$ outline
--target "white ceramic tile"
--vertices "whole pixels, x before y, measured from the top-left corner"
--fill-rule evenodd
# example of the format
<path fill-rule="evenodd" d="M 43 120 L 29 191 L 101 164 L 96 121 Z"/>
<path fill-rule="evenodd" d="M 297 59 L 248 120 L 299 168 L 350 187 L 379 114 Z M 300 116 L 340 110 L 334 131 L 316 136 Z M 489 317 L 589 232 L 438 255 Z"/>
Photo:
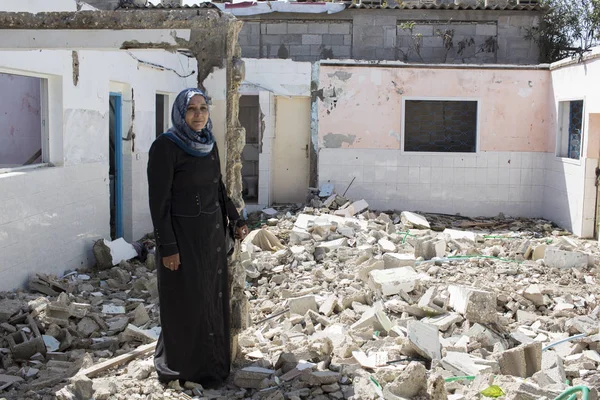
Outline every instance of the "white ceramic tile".
<path fill-rule="evenodd" d="M 409 181 L 409 167 L 407 166 L 399 166 L 397 169 L 397 178 L 396 182 L 399 183 L 408 183 Z"/>
<path fill-rule="evenodd" d="M 410 168 L 409 166 L 408 177 L 408 182 L 411 183 L 419 183 L 420 173 L 420 168 L 415 166 L 411 166 Z"/>
<path fill-rule="evenodd" d="M 431 172 L 432 168 L 430 167 L 421 167 L 420 169 L 419 178 L 421 183 L 423 184 L 427 184 L 431 183 Z"/>
<path fill-rule="evenodd" d="M 519 169 L 521 168 L 521 163 L 522 153 L 518 152 L 511 152 L 510 155 L 510 168 Z"/>
<path fill-rule="evenodd" d="M 499 167 L 499 154 L 497 153 L 488 153 L 487 156 L 487 166 L 490 167 Z"/>
<path fill-rule="evenodd" d="M 511 186 L 516 185 L 520 185 L 521 183 L 521 170 L 519 169 L 511 169 L 513 168 L 509 169 L 509 183 Z"/>
<path fill-rule="evenodd" d="M 535 157 L 532 155 L 536 153 L 523 153 L 521 159 L 521 168 L 524 169 L 529 169 L 533 168 L 533 158 Z"/>
<path fill-rule="evenodd" d="M 476 163 L 478 168 L 486 168 L 488 165 L 488 157 L 487 153 L 481 153 L 477 155 Z"/>
<path fill-rule="evenodd" d="M 499 177 L 498 168 L 488 167 L 487 170 L 487 175 L 486 184 L 493 185 L 497 185 L 499 182 Z"/>

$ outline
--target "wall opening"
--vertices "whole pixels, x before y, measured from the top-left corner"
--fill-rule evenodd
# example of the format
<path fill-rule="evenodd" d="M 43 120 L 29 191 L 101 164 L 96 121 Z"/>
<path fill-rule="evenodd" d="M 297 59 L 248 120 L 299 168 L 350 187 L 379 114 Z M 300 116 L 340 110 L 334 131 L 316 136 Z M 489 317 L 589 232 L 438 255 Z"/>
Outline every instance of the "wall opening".
<path fill-rule="evenodd" d="M 157 137 L 163 133 L 169 128 L 170 118 L 169 95 L 165 94 L 157 93 L 156 96 L 156 113 L 155 111 L 156 137 Z"/>
<path fill-rule="evenodd" d="M 110 227 L 111 237 L 113 240 L 123 236 L 123 206 L 122 183 L 123 179 L 122 156 L 122 133 L 123 129 L 122 118 L 122 95 L 119 93 L 111 93 L 109 100 L 109 159 L 110 203 Z"/>
<path fill-rule="evenodd" d="M 48 141 L 47 126 L 47 80 L 42 78 L 4 73 L 0 73 L 0 93 L 8 94 L 0 98 L 0 168 L 13 168 L 32 165 L 47 162 L 48 153 L 47 145 Z"/>
<path fill-rule="evenodd" d="M 242 166 L 243 198 L 245 203 L 250 204 L 258 204 L 259 162 L 260 148 L 259 148 L 261 140 L 259 95 L 245 95 L 240 97 L 239 106 L 239 120 L 246 132 L 246 143 L 242 152 Z"/>
<path fill-rule="evenodd" d="M 477 120 L 478 106 L 477 101 L 433 100 L 406 100 L 404 110 L 404 151 L 413 152 L 446 152 L 475 153 L 477 148 Z"/>
<path fill-rule="evenodd" d="M 559 115 L 557 138 L 557 156 L 576 160 L 580 159 L 583 136 L 583 116 L 584 104 L 583 100 L 559 101 L 559 108 L 558 117 Z"/>

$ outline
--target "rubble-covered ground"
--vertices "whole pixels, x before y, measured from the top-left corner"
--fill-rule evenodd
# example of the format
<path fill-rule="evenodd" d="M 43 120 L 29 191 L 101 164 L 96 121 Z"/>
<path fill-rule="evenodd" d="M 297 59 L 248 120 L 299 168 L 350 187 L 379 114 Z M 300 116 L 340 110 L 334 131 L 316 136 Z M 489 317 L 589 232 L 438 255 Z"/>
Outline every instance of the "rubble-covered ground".
<path fill-rule="evenodd" d="M 350 203 L 335 194 L 324 202 L 313 201 L 312 206 L 296 209 L 281 207 L 252 217 L 256 228 L 243 243 L 240 258 L 247 275 L 246 293 L 250 301 L 250 325 L 239 337 L 240 353 L 227 383 L 214 389 L 189 383 L 158 384 L 150 350 L 126 362 L 99 367 L 154 341 L 160 332 L 154 259 L 122 261 L 119 266 L 74 272 L 61 278 L 37 275 L 30 283 L 29 291 L 3 293 L 0 301 L 1 345 L 0 397 L 8 399 L 301 399 L 455 399 L 555 399 L 569 387 L 583 385 L 592 390 L 588 399 L 597 399 L 600 388 L 600 311 L 596 241 L 578 239 L 545 220 L 503 217 L 480 219 L 435 214 L 373 213 L 364 201 Z M 146 248 L 153 249 L 149 238 L 137 246 L 142 259 Z"/>

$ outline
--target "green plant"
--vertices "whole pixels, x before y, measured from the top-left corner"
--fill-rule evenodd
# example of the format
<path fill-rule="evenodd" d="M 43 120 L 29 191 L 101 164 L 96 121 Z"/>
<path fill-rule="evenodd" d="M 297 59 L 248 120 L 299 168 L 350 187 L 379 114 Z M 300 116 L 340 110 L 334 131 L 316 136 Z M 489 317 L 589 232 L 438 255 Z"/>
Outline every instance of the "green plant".
<path fill-rule="evenodd" d="M 581 60 L 585 53 L 589 52 L 593 46 L 600 43 L 600 0 L 542 0 L 541 4 L 549 10 L 544 14 L 538 26 L 527 29 L 526 37 L 534 41 L 540 47 L 540 62 L 552 62 L 569 57 L 577 57 Z"/>

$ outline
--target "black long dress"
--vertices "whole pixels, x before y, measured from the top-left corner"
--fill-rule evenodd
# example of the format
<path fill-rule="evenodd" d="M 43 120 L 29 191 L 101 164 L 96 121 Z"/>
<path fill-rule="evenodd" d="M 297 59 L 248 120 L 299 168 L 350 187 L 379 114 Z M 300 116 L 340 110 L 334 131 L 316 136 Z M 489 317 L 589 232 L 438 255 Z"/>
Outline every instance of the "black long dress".
<path fill-rule="evenodd" d="M 204 157 L 195 157 L 188 154 L 165 136 L 159 136 L 152 145 L 149 153 L 148 172 L 150 210 L 157 242 L 157 269 L 162 332 L 158 341 L 154 360 L 159 379 L 163 382 L 179 379 L 208 385 L 217 384 L 228 377 L 230 369 L 229 295 L 227 260 L 225 245 L 226 220 L 239 220 L 239 214 L 226 193 L 221 176 L 220 163 L 216 144 L 210 154 Z M 180 254 L 181 265 L 177 271 L 172 271 L 163 266 L 162 257 Z"/>

